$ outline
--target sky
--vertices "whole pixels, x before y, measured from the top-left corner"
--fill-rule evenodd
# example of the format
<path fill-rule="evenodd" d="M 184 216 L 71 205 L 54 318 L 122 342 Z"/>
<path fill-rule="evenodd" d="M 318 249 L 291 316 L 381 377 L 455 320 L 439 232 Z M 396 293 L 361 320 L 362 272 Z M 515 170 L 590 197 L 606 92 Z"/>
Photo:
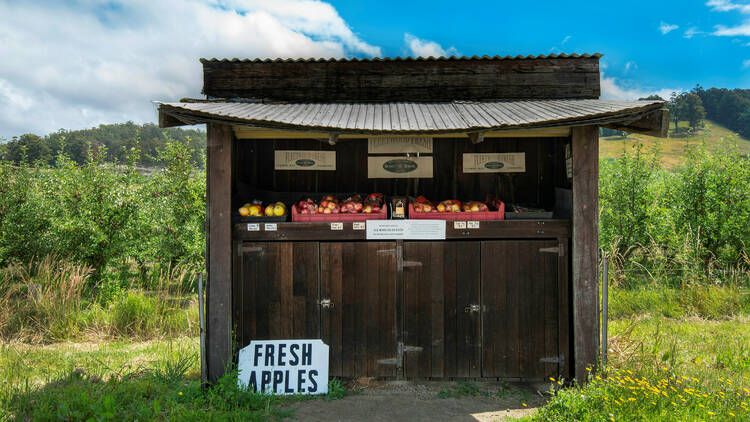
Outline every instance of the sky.
<path fill-rule="evenodd" d="M 38 0 L 32 1 L 0 0 L 0 140 L 26 133 L 46 134 L 61 129 L 78 129 L 119 122 L 156 122 L 157 114 L 153 100 L 175 101 L 185 97 L 201 98 L 202 70 L 198 58 L 378 57 L 460 55 L 534 55 L 556 53 L 601 53 L 602 98 L 630 100 L 653 94 L 668 96 L 672 92 L 692 89 L 697 83 L 705 87 L 750 88 L 750 2 L 737 0 L 678 0 L 606 2 L 601 0 L 568 2 L 539 0 L 535 2 L 501 1 L 429 1 L 207 0 Z"/>

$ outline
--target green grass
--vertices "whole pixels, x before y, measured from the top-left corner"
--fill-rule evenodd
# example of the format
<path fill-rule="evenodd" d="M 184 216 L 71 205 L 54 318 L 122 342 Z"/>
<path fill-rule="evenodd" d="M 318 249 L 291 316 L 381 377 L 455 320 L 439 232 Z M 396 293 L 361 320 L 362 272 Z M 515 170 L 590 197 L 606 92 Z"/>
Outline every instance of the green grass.
<path fill-rule="evenodd" d="M 722 147 L 720 141 L 734 139 L 741 153 L 750 155 L 750 140 L 743 137 L 714 122 L 706 120 L 704 128 L 700 129 L 692 136 L 684 136 L 683 133 L 674 134 L 674 124 L 670 122 L 670 138 L 659 138 L 646 135 L 632 134 L 625 138 L 618 136 L 602 137 L 599 144 L 601 159 L 616 159 L 620 157 L 623 151 L 628 151 L 636 143 L 641 143 L 647 148 L 657 146 L 661 149 L 661 164 L 666 167 L 674 167 L 684 161 L 685 152 L 688 147 L 705 143 L 709 150 L 714 151 Z M 687 122 L 680 122 L 680 128 L 688 128 Z"/>
<path fill-rule="evenodd" d="M 243 420 L 260 421 L 281 419 L 292 414 L 280 406 L 296 399 L 241 391 L 237 386 L 236 375 L 231 373 L 209 389 L 201 390 L 198 362 L 198 340 L 192 337 L 161 341 L 139 342 L 66 343 L 44 346 L 21 344 L 3 344 L 0 348 L 0 419 L 33 420 L 195 420 Z"/>
<path fill-rule="evenodd" d="M 536 421 L 603 421 L 607 420 L 620 421 L 646 420 L 653 421 L 750 420 L 750 320 L 744 316 L 722 321 L 710 321 L 697 319 L 677 320 L 660 317 L 648 317 L 637 321 L 619 320 L 611 323 L 610 362 L 606 372 L 591 373 L 591 381 L 584 386 L 559 390 L 547 405 L 540 409 L 539 413 L 526 419 Z"/>
<path fill-rule="evenodd" d="M 672 318 L 686 318 L 695 317 L 709 319 L 724 319 L 739 315 L 750 315 L 750 290 L 732 286 L 692 285 L 685 288 L 674 288 L 657 285 L 636 287 L 631 289 L 619 288 L 610 289 L 610 296 L 609 319 L 633 318 L 645 315 Z"/>

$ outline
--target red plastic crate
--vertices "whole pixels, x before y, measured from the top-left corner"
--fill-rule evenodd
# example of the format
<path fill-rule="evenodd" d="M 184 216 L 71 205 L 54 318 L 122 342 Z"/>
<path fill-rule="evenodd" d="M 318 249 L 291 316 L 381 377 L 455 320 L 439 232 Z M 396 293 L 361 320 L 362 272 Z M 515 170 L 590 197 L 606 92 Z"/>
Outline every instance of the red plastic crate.
<path fill-rule="evenodd" d="M 409 207 L 409 219 L 420 219 L 441 220 L 454 221 L 459 220 L 476 221 L 480 220 L 484 221 L 489 220 L 505 220 L 505 206 L 503 202 L 500 202 L 499 209 L 494 211 L 478 212 L 418 212 L 414 211 L 413 206 L 410 202 Z"/>
<path fill-rule="evenodd" d="M 291 207 L 292 211 L 292 222 L 357 222 L 371 220 L 383 220 L 387 219 L 387 211 L 386 206 L 382 207 L 380 212 L 376 213 L 357 213 L 353 214 L 349 213 L 327 214 L 302 214 L 298 212 L 296 204 Z"/>

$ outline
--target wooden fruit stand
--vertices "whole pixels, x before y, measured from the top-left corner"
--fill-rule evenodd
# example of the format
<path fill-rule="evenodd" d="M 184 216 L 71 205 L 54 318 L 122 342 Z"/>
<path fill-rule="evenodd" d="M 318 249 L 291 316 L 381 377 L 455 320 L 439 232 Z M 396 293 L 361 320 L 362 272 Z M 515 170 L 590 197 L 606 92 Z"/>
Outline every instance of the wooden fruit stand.
<path fill-rule="evenodd" d="M 319 338 L 330 346 L 330 375 L 342 378 L 375 377 L 390 379 L 488 379 L 543 380 L 551 376 L 585 379 L 585 367 L 596 362 L 599 328 L 598 303 L 598 126 L 663 136 L 667 128 L 667 114 L 660 101 L 599 101 L 599 54 L 570 56 L 311 60 L 203 60 L 205 99 L 159 104 L 160 126 L 208 123 L 208 224 L 207 351 L 208 379 L 215 380 L 250 340 Z M 373 235 L 369 229 L 381 223 L 327 220 L 247 223 L 236 219 L 237 208 L 253 197 L 292 205 L 305 195 L 374 193 L 390 198 L 481 199 L 490 194 L 510 204 L 528 204 L 548 212 L 545 218 L 450 221 L 428 218 L 429 227 L 439 227 L 439 238 Z M 521 167 L 514 170 L 497 161 L 474 171 L 468 159 L 505 156 L 521 157 Z M 280 152 L 307 157 L 280 168 Z M 381 176 L 373 166 L 386 160 L 396 175 Z M 329 167 L 318 169 L 312 157 L 335 157 Z M 405 174 L 419 166 L 421 173 L 415 178 Z M 376 146 L 387 144 L 385 156 Z M 406 219 L 405 227 L 420 221 Z"/>

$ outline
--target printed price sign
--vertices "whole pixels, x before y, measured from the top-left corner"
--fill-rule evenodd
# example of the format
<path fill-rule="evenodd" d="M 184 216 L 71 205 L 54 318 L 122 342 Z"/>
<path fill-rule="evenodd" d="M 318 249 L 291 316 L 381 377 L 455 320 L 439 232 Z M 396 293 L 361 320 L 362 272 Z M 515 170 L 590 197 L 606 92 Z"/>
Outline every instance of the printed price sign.
<path fill-rule="evenodd" d="M 391 239 L 418 240 L 444 240 L 446 237 L 446 223 L 442 220 L 369 220 L 366 226 L 366 239 L 370 240 Z"/>

